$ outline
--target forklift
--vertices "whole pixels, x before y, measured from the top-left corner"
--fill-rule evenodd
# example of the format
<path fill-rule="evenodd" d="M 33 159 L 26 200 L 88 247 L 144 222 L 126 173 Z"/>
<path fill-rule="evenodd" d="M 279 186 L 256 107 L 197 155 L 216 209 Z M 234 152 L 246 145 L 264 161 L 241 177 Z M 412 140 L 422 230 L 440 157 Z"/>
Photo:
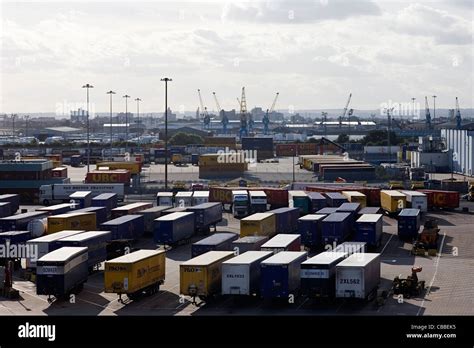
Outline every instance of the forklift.
<path fill-rule="evenodd" d="M 417 274 L 422 271 L 422 267 L 412 267 L 411 271 L 412 271 L 411 275 L 406 278 L 395 277 L 393 281 L 393 293 L 396 295 L 403 295 L 403 297 L 408 298 L 419 296 L 425 288 L 425 281 L 419 281 Z"/>
<path fill-rule="evenodd" d="M 428 219 L 425 223 L 422 232 L 418 236 L 416 240 L 413 244 L 412 255 L 425 256 L 427 251 L 429 256 L 436 256 L 438 247 L 439 235 L 439 231 L 438 224 L 435 219 Z"/>

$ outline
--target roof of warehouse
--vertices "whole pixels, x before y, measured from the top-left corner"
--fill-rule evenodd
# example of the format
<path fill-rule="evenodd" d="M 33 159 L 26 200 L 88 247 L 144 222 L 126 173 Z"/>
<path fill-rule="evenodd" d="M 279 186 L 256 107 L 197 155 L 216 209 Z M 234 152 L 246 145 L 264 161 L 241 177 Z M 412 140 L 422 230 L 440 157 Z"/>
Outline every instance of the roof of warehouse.
<path fill-rule="evenodd" d="M 44 129 L 54 131 L 66 133 L 75 132 L 80 132 L 83 130 L 76 128 L 64 126 L 60 126 L 62 127 L 49 127 Z"/>
<path fill-rule="evenodd" d="M 111 260 L 106 261 L 106 263 L 132 263 L 142 259 L 163 253 L 165 253 L 165 250 L 157 250 L 141 249 L 119 257 Z"/>

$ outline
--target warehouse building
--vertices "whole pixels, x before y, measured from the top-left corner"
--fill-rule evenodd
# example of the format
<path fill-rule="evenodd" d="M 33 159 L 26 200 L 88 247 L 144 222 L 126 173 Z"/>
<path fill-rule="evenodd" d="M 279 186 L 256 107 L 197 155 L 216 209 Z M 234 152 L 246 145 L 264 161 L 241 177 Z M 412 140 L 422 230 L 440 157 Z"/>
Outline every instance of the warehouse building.
<path fill-rule="evenodd" d="M 464 129 L 459 130 L 455 129 L 441 129 L 441 135 L 446 141 L 447 148 L 453 153 L 451 166 L 452 166 L 455 172 L 466 175 L 472 176 L 474 172 L 473 163 L 474 165 L 474 133 L 473 126 L 472 124 L 463 126 Z"/>

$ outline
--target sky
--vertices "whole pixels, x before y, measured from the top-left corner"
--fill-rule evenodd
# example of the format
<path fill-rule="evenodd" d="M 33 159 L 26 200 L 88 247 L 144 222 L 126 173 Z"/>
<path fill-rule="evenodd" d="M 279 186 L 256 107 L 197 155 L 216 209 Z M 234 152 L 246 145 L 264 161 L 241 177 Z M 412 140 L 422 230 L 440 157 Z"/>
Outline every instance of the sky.
<path fill-rule="evenodd" d="M 101 112 L 109 111 L 109 90 L 116 91 L 113 101 L 114 111 L 125 111 L 125 94 L 129 94 L 128 109 L 134 111 L 136 106 L 135 98 L 141 98 L 140 112 L 156 112 L 164 109 L 164 83 L 159 80 L 165 76 L 173 79 L 168 85 L 168 104 L 174 111 L 196 110 L 199 105 L 197 89 L 201 90 L 205 106 L 210 110 L 217 109 L 211 92 L 215 92 L 223 109 L 237 108 L 241 90 L 245 86 L 247 106 L 270 107 L 276 92 L 280 93 L 276 106 L 278 110 L 332 109 L 343 108 L 351 92 L 352 96 L 350 107 L 361 110 L 399 103 L 410 104 L 413 96 L 424 108 L 424 97 L 436 95 L 436 107 L 453 108 L 456 95 L 462 108 L 473 108 L 474 90 L 473 1 L 467 0 L 406 1 L 325 0 L 219 1 L 51 1 L 37 1 L 1 1 L 1 36 L 0 113 L 55 112 L 60 115 L 85 104 L 86 91 L 80 87 L 87 83 L 94 85 L 90 92 L 91 110 Z"/>

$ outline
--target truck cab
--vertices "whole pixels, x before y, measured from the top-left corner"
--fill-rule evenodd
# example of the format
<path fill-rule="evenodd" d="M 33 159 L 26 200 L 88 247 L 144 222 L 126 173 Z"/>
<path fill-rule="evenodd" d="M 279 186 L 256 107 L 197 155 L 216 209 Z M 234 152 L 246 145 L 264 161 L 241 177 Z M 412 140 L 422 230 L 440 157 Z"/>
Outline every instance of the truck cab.
<path fill-rule="evenodd" d="M 263 191 L 249 191 L 250 201 L 250 209 L 251 213 L 264 212 L 268 211 L 267 210 L 267 197 L 265 192 Z"/>
<path fill-rule="evenodd" d="M 237 218 L 247 216 L 249 213 L 249 197 L 247 191 L 243 190 L 236 190 L 232 191 L 232 208 L 233 216 Z"/>
<path fill-rule="evenodd" d="M 41 185 L 39 191 L 39 200 L 40 204 L 42 204 L 46 206 L 49 205 L 53 198 L 53 190 L 52 185 Z"/>

